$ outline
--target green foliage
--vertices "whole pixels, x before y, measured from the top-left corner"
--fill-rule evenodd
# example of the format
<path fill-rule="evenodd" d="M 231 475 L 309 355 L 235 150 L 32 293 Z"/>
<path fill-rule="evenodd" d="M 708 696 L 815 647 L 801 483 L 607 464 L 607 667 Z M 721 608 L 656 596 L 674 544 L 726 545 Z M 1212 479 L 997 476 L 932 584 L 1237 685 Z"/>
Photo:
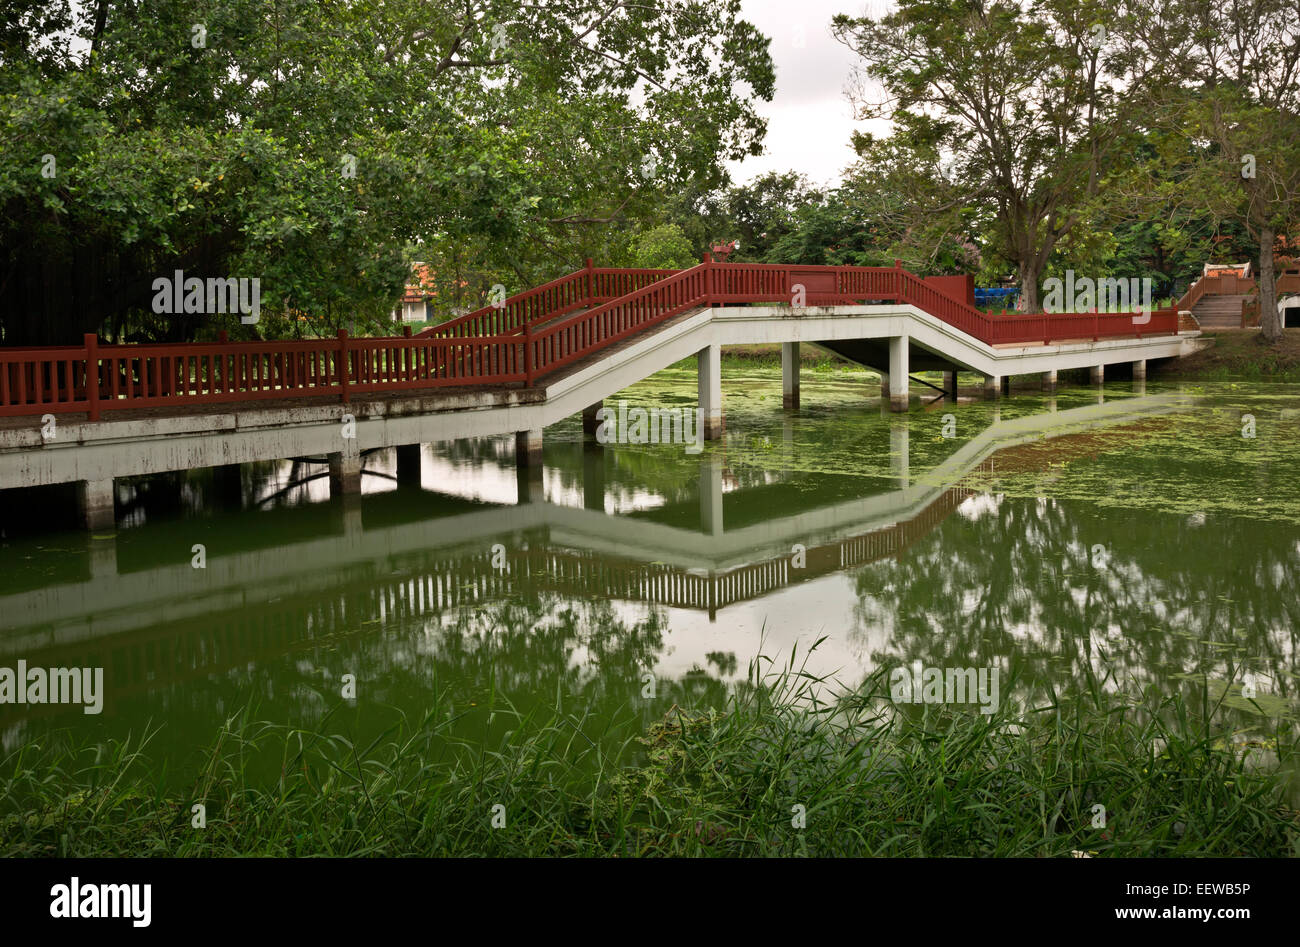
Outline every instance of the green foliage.
<path fill-rule="evenodd" d="M 129 850 L 141 856 L 467 855 L 484 856 L 809 855 L 1068 857 L 1077 850 L 1100 856 L 1300 855 L 1300 824 L 1283 802 L 1278 772 L 1246 765 L 1246 755 L 1175 698 L 1117 696 L 1096 679 L 1085 693 L 1020 711 L 1003 706 L 994 714 L 883 702 L 885 672 L 838 696 L 824 696 L 825 682 L 792 663 L 773 672 L 761 657 L 722 709 L 668 707 L 641 737 L 603 746 L 586 736 L 598 725 L 579 710 L 546 713 L 498 710 L 515 722 L 500 742 L 484 746 L 458 735 L 456 713 L 443 694 L 432 694 L 430 712 L 359 746 L 346 735 L 271 726 L 237 715 L 223 727 L 191 792 L 173 796 L 154 783 L 146 733 L 136 743 L 65 751 L 34 741 L 7 755 L 0 773 L 0 851 L 9 856 L 87 857 Z M 248 759 L 268 750 L 278 752 L 280 778 L 264 786 L 248 775 Z M 207 805 L 207 827 L 200 833 L 189 828 L 194 799 Z M 1105 828 L 1091 824 L 1095 802 L 1111 812 Z M 1268 741 L 1281 755 L 1293 753 L 1288 734 Z M 491 825 L 496 805 L 505 825 Z"/>
<path fill-rule="evenodd" d="M 632 242 L 632 265 L 639 268 L 658 269 L 686 269 L 698 262 L 696 254 L 681 228 L 677 224 L 669 223 L 645 231 L 637 235 Z"/>
<path fill-rule="evenodd" d="M 42 6 L 7 0 L 0 46 L 0 286 L 0 331 L 6 344 L 78 341 L 86 329 L 178 340 L 199 332 L 197 319 L 153 318 L 151 280 L 183 268 L 188 275 L 259 277 L 269 327 L 277 315 L 305 331 L 330 332 L 394 301 L 422 244 L 475 252 L 475 267 L 491 275 L 512 271 L 520 283 L 571 268 L 633 222 L 654 219 L 664 194 L 686 187 L 714 188 L 725 180 L 724 162 L 758 152 L 764 128 L 752 101 L 772 98 L 773 72 L 765 38 L 741 18 L 739 0 L 618 6 L 587 0 L 528 5 L 492 0 L 467 8 L 409 0 L 378 2 L 226 0 Z"/>

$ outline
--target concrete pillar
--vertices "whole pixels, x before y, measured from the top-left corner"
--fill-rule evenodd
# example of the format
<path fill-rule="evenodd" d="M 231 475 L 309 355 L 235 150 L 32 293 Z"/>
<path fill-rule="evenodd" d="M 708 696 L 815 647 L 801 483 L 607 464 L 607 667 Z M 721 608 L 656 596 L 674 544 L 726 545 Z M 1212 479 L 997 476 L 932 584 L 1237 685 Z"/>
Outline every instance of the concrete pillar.
<path fill-rule="evenodd" d="M 1147 369 L 1146 360 L 1136 360 L 1132 362 L 1132 377 L 1134 381 L 1146 381 Z"/>
<path fill-rule="evenodd" d="M 889 377 L 890 409 L 895 412 L 907 412 L 909 405 L 909 338 L 905 335 L 889 339 L 890 366 Z"/>
<path fill-rule="evenodd" d="M 1000 397 L 1003 385 L 1001 376 L 991 375 L 985 374 L 984 379 L 983 394 L 985 399 L 995 399 Z"/>
<path fill-rule="evenodd" d="M 800 401 L 800 346 L 798 342 L 781 343 L 781 356 L 783 391 L 783 408 L 790 409 L 798 409 Z"/>
<path fill-rule="evenodd" d="M 543 433 L 542 428 L 516 432 L 516 465 L 518 500 L 520 504 L 544 501 Z"/>
<path fill-rule="evenodd" d="M 1093 385 L 1100 385 L 1104 383 L 1104 365 L 1096 365 L 1089 368 L 1090 376 L 1090 383 Z"/>
<path fill-rule="evenodd" d="M 720 372 L 720 345 L 712 345 L 700 350 L 697 356 L 698 376 L 698 396 L 700 420 L 704 440 L 716 440 L 721 437 L 725 424 L 723 412 Z"/>
<path fill-rule="evenodd" d="M 344 537 L 348 544 L 354 546 L 359 545 L 363 530 L 362 510 L 360 496 L 356 494 L 350 494 L 342 498 L 342 523 Z"/>
<path fill-rule="evenodd" d="M 1042 372 L 1042 390 L 1045 392 L 1053 392 L 1057 389 L 1058 381 L 1058 372 L 1054 370 Z"/>
<path fill-rule="evenodd" d="M 228 464 L 213 468 L 214 501 L 220 508 L 230 510 L 238 510 L 242 508 L 242 476 L 240 464 Z"/>
<path fill-rule="evenodd" d="M 89 542 L 88 548 L 90 571 L 92 579 L 117 577 L 116 534 L 104 536 L 92 536 Z"/>
<path fill-rule="evenodd" d="M 397 446 L 396 451 L 396 472 L 398 485 L 419 488 L 422 482 L 422 445 L 418 444 Z"/>
<path fill-rule="evenodd" d="M 701 530 L 707 535 L 717 536 L 722 534 L 724 529 L 722 475 L 723 470 L 721 458 L 715 454 L 702 456 L 700 467 L 700 514 Z"/>
<path fill-rule="evenodd" d="M 944 381 L 943 385 L 946 395 L 950 400 L 955 401 L 958 399 L 958 373 L 954 371 L 944 373 Z"/>
<path fill-rule="evenodd" d="M 597 442 L 583 444 L 583 487 L 584 507 L 589 510 L 603 512 L 605 508 L 604 498 L 605 494 L 605 447 Z"/>
<path fill-rule="evenodd" d="M 794 426 L 790 417 L 786 416 L 783 420 L 782 443 L 783 452 L 782 459 L 782 472 L 784 476 L 790 476 L 793 472 L 790 465 L 795 451 Z"/>
<path fill-rule="evenodd" d="M 896 479 L 900 489 L 907 489 L 910 484 L 910 427 L 906 422 L 896 421 L 890 426 L 890 456 L 891 474 Z"/>
<path fill-rule="evenodd" d="M 516 432 L 516 467 L 533 466 L 541 467 L 543 455 L 543 430 L 539 428 Z"/>
<path fill-rule="evenodd" d="M 335 497 L 361 493 L 361 476 L 362 464 L 357 440 L 353 438 L 343 438 L 344 449 L 340 451 L 328 454 L 329 473 L 331 496 Z"/>
<path fill-rule="evenodd" d="M 589 406 L 583 409 L 582 416 L 582 426 L 584 437 L 591 438 L 595 438 L 600 423 L 597 419 L 597 414 L 603 406 L 603 401 Z"/>
<path fill-rule="evenodd" d="M 1054 413 L 1058 411 L 1058 400 L 1055 392 L 1052 392 L 1046 400 L 1049 413 Z"/>
<path fill-rule="evenodd" d="M 91 530 L 112 530 L 115 526 L 115 492 L 112 478 L 103 480 L 78 482 L 78 502 L 79 516 L 84 528 Z"/>

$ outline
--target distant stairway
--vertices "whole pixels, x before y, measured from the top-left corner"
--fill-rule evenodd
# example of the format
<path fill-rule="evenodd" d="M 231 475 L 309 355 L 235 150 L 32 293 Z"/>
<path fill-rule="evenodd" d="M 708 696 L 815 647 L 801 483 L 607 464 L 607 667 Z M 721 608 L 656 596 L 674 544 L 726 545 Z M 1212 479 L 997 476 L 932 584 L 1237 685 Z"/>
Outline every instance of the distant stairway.
<path fill-rule="evenodd" d="M 1240 328 L 1243 302 L 1250 297 L 1244 294 L 1206 295 L 1201 297 L 1191 309 L 1203 329 L 1217 329 Z"/>

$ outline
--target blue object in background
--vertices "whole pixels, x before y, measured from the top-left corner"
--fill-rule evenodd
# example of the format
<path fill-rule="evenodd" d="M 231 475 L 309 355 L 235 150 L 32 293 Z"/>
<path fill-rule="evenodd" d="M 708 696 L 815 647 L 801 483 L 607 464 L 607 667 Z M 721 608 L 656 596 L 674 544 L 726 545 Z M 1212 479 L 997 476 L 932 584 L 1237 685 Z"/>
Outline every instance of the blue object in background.
<path fill-rule="evenodd" d="M 1012 304 L 1021 291 L 1017 288 L 978 288 L 974 289 L 975 302 L 977 306 L 995 304 Z"/>

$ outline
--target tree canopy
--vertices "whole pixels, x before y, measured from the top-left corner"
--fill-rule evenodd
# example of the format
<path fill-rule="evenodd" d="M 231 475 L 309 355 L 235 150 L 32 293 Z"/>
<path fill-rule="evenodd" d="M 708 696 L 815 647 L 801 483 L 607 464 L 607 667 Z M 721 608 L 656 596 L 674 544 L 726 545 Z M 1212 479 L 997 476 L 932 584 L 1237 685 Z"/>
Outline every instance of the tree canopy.
<path fill-rule="evenodd" d="M 99 0 L 74 7 L 66 0 L 0 0 L 0 258 L 0 330 L 7 345 L 79 341 L 81 332 L 133 326 L 152 338 L 192 338 L 194 322 L 151 313 L 152 280 L 180 269 L 187 275 L 260 278 L 265 308 L 323 332 L 357 316 L 369 301 L 397 295 L 421 247 L 477 247 L 522 282 L 540 266 L 576 266 L 609 227 L 648 217 L 666 193 L 685 186 L 712 188 L 725 182 L 725 161 L 758 152 L 765 126 L 753 103 L 773 96 L 774 73 L 765 38 L 740 15 L 740 0 L 679 0 L 651 5 L 597 0 L 426 2 L 419 0 Z"/>

